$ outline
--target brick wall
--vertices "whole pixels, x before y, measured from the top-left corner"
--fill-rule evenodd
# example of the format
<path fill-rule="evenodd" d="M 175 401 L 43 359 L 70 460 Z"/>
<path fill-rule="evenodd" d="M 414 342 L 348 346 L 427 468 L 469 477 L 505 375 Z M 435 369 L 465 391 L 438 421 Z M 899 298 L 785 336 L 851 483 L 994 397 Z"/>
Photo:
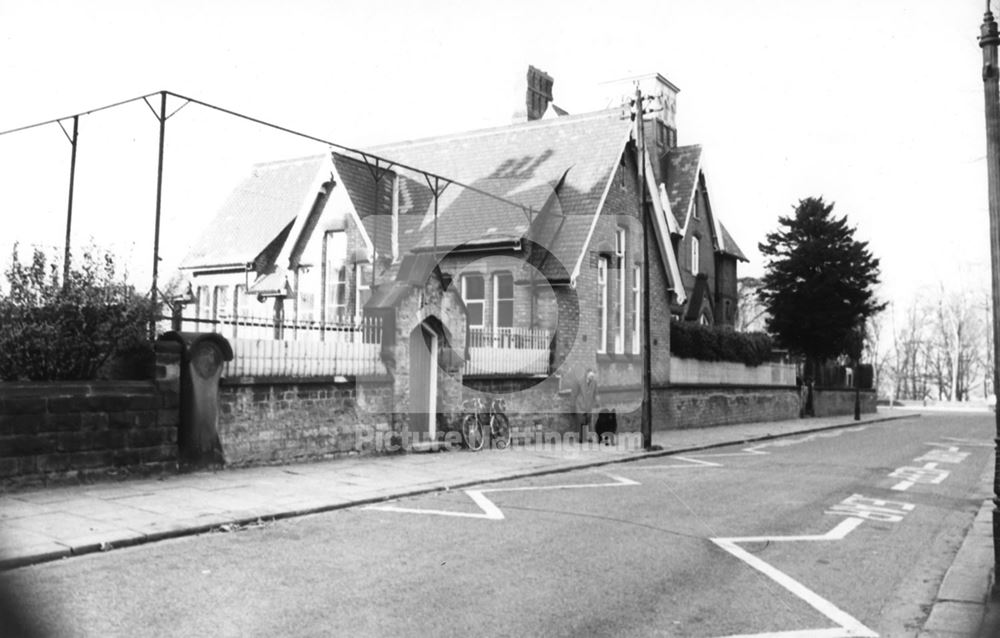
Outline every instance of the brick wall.
<path fill-rule="evenodd" d="M 814 411 L 816 417 L 848 415 L 854 415 L 855 392 L 851 390 L 816 388 L 814 392 Z M 876 412 L 876 393 L 872 391 L 860 391 L 861 412 L 864 414 Z"/>
<path fill-rule="evenodd" d="M 223 381 L 220 385 L 220 408 L 218 429 L 226 465 L 242 465 L 307 460 L 350 454 L 375 452 L 373 433 L 388 433 L 391 427 L 392 382 L 387 379 L 366 381 L 296 381 L 265 383 L 246 383 Z"/>
<path fill-rule="evenodd" d="M 561 388 L 559 377 L 549 377 L 541 380 L 529 377 L 519 378 L 467 378 L 463 380 L 463 399 L 467 400 L 478 396 L 488 399 L 499 396 L 507 401 L 507 416 L 512 428 L 524 432 L 566 432 L 573 429 L 569 414 L 572 405 L 570 393 L 567 388 Z"/>
<path fill-rule="evenodd" d="M 799 396 L 795 388 L 769 387 L 750 388 L 695 386 L 654 387 L 653 396 L 653 410 L 654 430 L 687 428 L 793 419 L 799 417 Z"/>
<path fill-rule="evenodd" d="M 5 483 L 97 478 L 126 470 L 132 472 L 150 472 L 177 468 L 177 430 L 179 415 L 179 354 L 173 344 L 168 344 L 157 356 L 157 379 L 147 381 L 46 382 L 0 383 L 0 480 Z"/>

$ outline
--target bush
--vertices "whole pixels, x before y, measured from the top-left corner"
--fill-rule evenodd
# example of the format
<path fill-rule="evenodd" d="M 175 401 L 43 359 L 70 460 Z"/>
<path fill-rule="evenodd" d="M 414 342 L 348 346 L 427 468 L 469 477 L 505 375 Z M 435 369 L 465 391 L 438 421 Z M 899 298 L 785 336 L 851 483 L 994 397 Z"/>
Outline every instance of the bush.
<path fill-rule="evenodd" d="M 15 245 L 11 265 L 6 272 L 7 293 L 0 292 L 0 380 L 89 380 L 95 378 L 103 365 L 112 357 L 149 349 L 146 332 L 155 314 L 152 303 L 117 274 L 113 258 L 109 254 L 98 258 L 91 249 L 75 259 L 65 282 L 60 281 L 58 265 L 48 262 L 44 252 L 35 249 L 30 265 L 20 263 Z"/>
<path fill-rule="evenodd" d="M 773 342 L 769 336 L 761 332 L 745 333 L 736 332 L 731 329 L 723 329 L 692 323 L 672 321 L 670 349 L 672 354 L 678 357 L 708 361 L 727 361 L 743 363 L 749 366 L 756 366 L 771 360 Z"/>

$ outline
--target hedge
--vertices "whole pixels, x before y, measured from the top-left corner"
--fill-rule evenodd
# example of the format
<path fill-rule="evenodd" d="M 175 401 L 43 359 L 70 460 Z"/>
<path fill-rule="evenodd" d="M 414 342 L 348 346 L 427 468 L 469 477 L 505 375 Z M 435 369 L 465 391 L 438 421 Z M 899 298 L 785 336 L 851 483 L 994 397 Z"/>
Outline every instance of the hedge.
<path fill-rule="evenodd" d="M 723 329 L 694 323 L 671 321 L 670 352 L 677 357 L 707 361 L 728 361 L 742 363 L 753 367 L 769 361 L 772 353 L 773 341 L 767 334 L 759 332 L 746 333 L 736 332 L 729 328 Z"/>
<path fill-rule="evenodd" d="M 99 257 L 88 251 L 75 258 L 65 280 L 60 277 L 58 265 L 49 261 L 43 252 L 35 250 L 30 264 L 19 262 L 16 245 L 6 274 L 6 291 L 0 288 L 0 381 L 89 380 L 95 378 L 109 361 L 118 358 L 126 361 L 148 359 L 151 352 L 147 339 L 148 327 L 156 315 L 152 303 L 116 274 L 113 258 L 109 255 Z"/>

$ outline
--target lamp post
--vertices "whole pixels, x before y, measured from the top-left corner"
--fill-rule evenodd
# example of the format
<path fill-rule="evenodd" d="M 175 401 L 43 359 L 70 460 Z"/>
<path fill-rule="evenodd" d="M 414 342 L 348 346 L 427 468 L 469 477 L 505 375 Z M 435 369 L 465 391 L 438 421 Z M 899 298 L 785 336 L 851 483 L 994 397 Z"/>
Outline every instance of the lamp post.
<path fill-rule="evenodd" d="M 987 144 L 988 192 L 990 228 L 991 266 L 992 281 L 994 389 L 1000 387 L 1000 316 L 1000 70 L 998 66 L 998 45 L 1000 41 L 997 24 L 987 1 L 979 41 L 983 54 L 982 78 L 984 83 Z M 996 573 L 1000 573 L 996 568 L 1000 565 L 1000 489 L 1000 409 L 996 413 L 995 459 L 994 484 L 993 538 L 994 546 L 994 566 Z M 993 596 L 998 595 L 998 589 L 994 583 Z"/>

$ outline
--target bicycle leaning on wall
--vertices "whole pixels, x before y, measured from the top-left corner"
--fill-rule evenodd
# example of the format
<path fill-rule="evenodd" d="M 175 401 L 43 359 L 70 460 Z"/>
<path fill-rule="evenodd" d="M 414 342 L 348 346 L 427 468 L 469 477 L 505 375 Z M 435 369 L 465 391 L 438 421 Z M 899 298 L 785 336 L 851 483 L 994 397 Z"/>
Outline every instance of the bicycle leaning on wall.
<path fill-rule="evenodd" d="M 498 397 L 490 400 L 488 408 L 485 399 L 477 397 L 466 403 L 466 413 L 462 420 L 461 431 L 466 446 L 473 451 L 480 450 L 484 447 L 486 427 L 496 449 L 504 449 L 509 446 L 511 438 L 509 422 L 505 413 L 506 403 L 504 399 Z"/>

